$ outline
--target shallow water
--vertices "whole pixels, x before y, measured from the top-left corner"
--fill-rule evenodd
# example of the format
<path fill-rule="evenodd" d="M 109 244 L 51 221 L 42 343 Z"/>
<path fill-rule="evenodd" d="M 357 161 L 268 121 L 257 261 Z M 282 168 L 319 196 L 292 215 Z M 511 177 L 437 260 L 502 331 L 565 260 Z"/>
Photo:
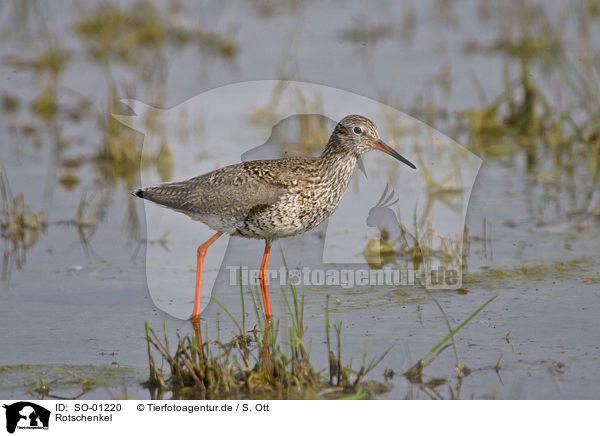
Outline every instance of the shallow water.
<path fill-rule="evenodd" d="M 459 111 L 480 106 L 482 91 L 489 102 L 503 91 L 503 67 L 514 74 L 519 65 L 502 51 L 468 51 L 465 47 L 474 39 L 483 47 L 498 40 L 503 24 L 500 2 L 488 10 L 469 0 L 444 7 L 439 2 L 386 2 L 366 14 L 359 1 L 349 5 L 305 3 L 268 9 L 260 1 L 227 6 L 183 4 L 184 13 L 166 14 L 172 26 L 190 26 L 199 20 L 204 29 L 236 40 L 239 51 L 229 58 L 194 44 L 168 42 L 140 50 L 141 58 L 132 63 L 94 58 L 84 37 L 74 31 L 75 22 L 95 10 L 92 3 L 73 9 L 68 2 L 39 3 L 14 1 L 3 5 L 0 38 L 0 78 L 3 92 L 19 99 L 20 109 L 11 112 L 5 103 L 0 123 L 0 163 L 14 195 L 22 192 L 31 212 L 45 211 L 50 224 L 19 260 L 8 238 L 4 238 L 3 282 L 0 291 L 0 396 L 6 398 L 39 398 L 42 394 L 33 390 L 40 379 L 52 383 L 50 394 L 72 397 L 83 393 L 76 374 L 91 380 L 83 398 L 150 397 L 141 386 L 147 367 L 144 321 L 158 331 L 166 318 L 170 332 L 190 333 L 190 325 L 157 309 L 149 295 L 145 264 L 147 249 L 182 261 L 177 272 L 165 270 L 165 285 L 182 290 L 194 273 L 194 253 L 186 253 L 181 240 L 202 239 L 170 231 L 164 244 L 146 240 L 144 205 L 128 194 L 140 184 L 139 167 L 121 174 L 103 172 L 94 157 L 102 143 L 105 129 L 97 122 L 110 114 L 109 85 L 116 84 L 119 95 L 167 109 L 217 86 L 248 80 L 283 78 L 325 84 L 390 104 L 460 142 L 466 138 L 449 119 Z M 455 336 L 459 360 L 472 370 L 461 385 L 459 398 L 598 398 L 600 383 L 597 315 L 600 309 L 599 243 L 600 221 L 595 214 L 569 214 L 597 202 L 599 194 L 587 174 L 587 161 L 577 157 L 574 173 L 555 173 L 550 152 L 542 148 L 533 169 L 522 152 L 486 157 L 475 182 L 465 218 L 471 238 L 462 291 L 434 291 L 454 327 L 494 295 L 498 297 Z M 382 380 L 385 367 L 396 372 L 385 399 L 451 397 L 446 384 L 433 391 L 406 381 L 401 375 L 448 333 L 443 315 L 421 287 L 374 286 L 308 286 L 298 288 L 305 297 L 305 318 L 316 368 L 326 368 L 324 307 L 329 294 L 332 321 L 343 321 L 343 357 L 359 363 L 365 342 L 370 356 L 392 350 L 369 377 Z M 577 59 L 586 46 L 578 28 L 578 5 L 546 2 L 541 9 L 553 24 L 567 14 L 562 35 L 566 57 Z M 531 72 L 557 111 L 566 106 L 574 91 L 562 83 L 555 67 L 532 62 Z M 321 250 L 320 228 L 287 244 L 283 254 L 291 267 L 309 266 Z M 258 266 L 263 242 L 230 240 L 228 263 Z M 53 46 L 64 47 L 71 56 L 55 78 L 48 70 L 27 64 Z M 454 392 L 458 390 L 453 350 L 447 348 L 425 372 L 426 376 L 447 378 Z M 46 121 L 31 106 L 47 87 L 57 86 L 59 112 Z M 218 311 L 221 337 L 228 337 L 234 326 L 213 302 L 202 314 L 209 335 L 215 335 Z M 236 286 L 216 288 L 214 295 L 234 314 L 240 316 L 240 298 Z M 216 148 L 174 166 L 215 167 L 221 161 Z M 73 222 L 83 195 L 92 206 L 83 215 L 98 219 L 96 227 L 79 229 Z M 73 170 L 79 181 L 70 189 L 60 181 L 68 171 L 64 160 L 82 159 Z M 270 286 L 274 316 L 286 313 L 280 288 Z M 365 31 L 378 25 L 395 29 L 379 39 Z M 597 19 L 590 24 L 591 52 L 597 52 Z M 432 119 L 427 105 L 450 116 Z M 274 246 L 272 266 L 280 263 L 278 245 Z M 144 136 L 134 133 L 135 145 L 141 149 Z M 188 135 L 203 134 L 200 123 Z M 82 116 L 80 121 L 69 115 L 71 108 Z M 158 170 L 151 165 L 145 169 L 160 178 Z M 129 11 L 130 2 L 114 2 Z M 156 2 L 157 9 L 167 11 L 168 5 Z M 417 16 L 411 34 L 410 14 Z M 130 114 L 123 104 L 117 112 Z M 193 289 L 188 290 L 191 311 Z M 340 245 L 348 236 L 339 233 Z M 253 311 L 247 309 L 252 327 Z"/>

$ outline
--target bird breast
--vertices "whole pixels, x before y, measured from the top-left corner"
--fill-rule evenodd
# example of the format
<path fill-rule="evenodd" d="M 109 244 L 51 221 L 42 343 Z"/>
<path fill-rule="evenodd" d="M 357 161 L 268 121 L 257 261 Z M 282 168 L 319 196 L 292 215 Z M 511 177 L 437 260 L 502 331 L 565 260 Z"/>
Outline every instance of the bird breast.
<path fill-rule="evenodd" d="M 299 180 L 295 183 L 291 181 L 285 193 L 273 204 L 263 207 L 257 206 L 238 229 L 236 234 L 240 236 L 273 240 L 278 238 L 292 236 L 305 232 L 319 225 L 335 211 L 341 200 L 352 176 L 356 161 L 344 161 L 345 165 L 326 166 L 310 177 Z"/>

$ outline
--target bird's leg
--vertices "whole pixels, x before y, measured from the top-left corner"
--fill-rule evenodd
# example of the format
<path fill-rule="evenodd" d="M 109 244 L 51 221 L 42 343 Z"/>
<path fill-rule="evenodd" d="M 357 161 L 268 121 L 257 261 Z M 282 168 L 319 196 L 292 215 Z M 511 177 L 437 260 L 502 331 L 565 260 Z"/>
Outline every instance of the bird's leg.
<path fill-rule="evenodd" d="M 262 358 L 266 362 L 270 355 L 270 349 L 271 341 L 270 343 L 271 332 L 272 326 L 270 317 L 266 317 L 263 333 L 262 350 Z"/>
<path fill-rule="evenodd" d="M 263 301 L 266 319 L 270 321 L 271 315 L 270 303 L 267 285 L 267 268 L 270 251 L 271 246 L 269 242 L 265 240 L 265 249 L 263 257 L 259 274 L 259 280 Z"/>
<path fill-rule="evenodd" d="M 198 319 L 192 321 L 194 331 L 198 346 L 198 353 L 200 360 L 204 360 L 202 339 L 200 327 Z"/>
<path fill-rule="evenodd" d="M 203 265 L 205 255 L 208 247 L 218 239 L 223 233 L 218 231 L 216 234 L 212 236 L 209 240 L 199 246 L 197 250 L 197 269 L 196 282 L 195 299 L 194 303 L 193 312 L 191 318 L 192 321 L 197 321 L 199 317 L 200 311 L 200 304 L 201 288 Z"/>

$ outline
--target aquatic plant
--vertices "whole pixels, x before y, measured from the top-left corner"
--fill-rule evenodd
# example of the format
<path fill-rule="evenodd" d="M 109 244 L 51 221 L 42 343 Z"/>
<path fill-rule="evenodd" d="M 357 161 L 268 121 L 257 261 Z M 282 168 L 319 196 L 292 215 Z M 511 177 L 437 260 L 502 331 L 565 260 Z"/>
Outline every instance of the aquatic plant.
<path fill-rule="evenodd" d="M 0 217 L 0 236 L 6 241 L 7 245 L 5 249 L 2 276 L 2 281 L 7 281 L 9 272 L 9 260 L 15 259 L 17 268 L 21 268 L 25 261 L 25 254 L 28 249 L 36 244 L 42 234 L 46 232 L 48 221 L 45 212 L 32 212 L 30 207 L 26 202 L 23 194 L 14 196 L 11 191 L 7 177 L 4 171 L 0 168 L 0 194 L 1 198 Z"/>
<path fill-rule="evenodd" d="M 146 335 L 148 351 L 150 376 L 146 384 L 160 399 L 168 389 L 172 392 L 172 398 L 199 398 L 206 399 L 229 398 L 273 398 L 286 399 L 333 398 L 370 398 L 389 389 L 387 384 L 374 381 L 364 381 L 364 377 L 380 363 L 389 350 L 367 362 L 366 345 L 361 366 L 357 371 L 342 361 L 341 322 L 334 324 L 337 338 L 336 353 L 332 348 L 330 337 L 330 322 L 328 306 L 326 310 L 326 330 L 329 361 L 329 374 L 325 375 L 315 369 L 310 357 L 310 344 L 305 344 L 304 309 L 304 298 L 298 296 L 295 286 L 290 285 L 290 300 L 284 292 L 288 325 L 287 340 L 279 340 L 279 321 L 273 322 L 266 321 L 257 302 L 259 297 L 251 294 L 258 322 L 252 329 L 247 330 L 243 290 L 240 286 L 242 306 L 241 324 L 221 303 L 215 300 L 236 326 L 237 332 L 227 343 L 218 339 L 202 338 L 199 325 L 194 325 L 195 335 L 179 336 L 175 351 L 170 350 L 166 324 L 164 323 L 162 340 L 146 322 Z M 157 350 L 169 369 L 167 379 L 155 360 L 153 350 Z"/>
<path fill-rule="evenodd" d="M 209 55 L 229 59 L 233 58 L 238 53 L 238 45 L 233 35 L 223 35 L 203 28 L 199 25 L 186 26 L 181 18 L 176 16 L 177 9 L 165 14 L 149 2 L 137 2 L 127 9 L 110 2 L 103 2 L 80 18 L 75 26 L 75 32 L 86 40 L 90 54 L 94 59 L 104 62 L 115 60 L 132 66 L 143 61 L 148 61 L 168 43 L 179 45 L 194 43 Z"/>

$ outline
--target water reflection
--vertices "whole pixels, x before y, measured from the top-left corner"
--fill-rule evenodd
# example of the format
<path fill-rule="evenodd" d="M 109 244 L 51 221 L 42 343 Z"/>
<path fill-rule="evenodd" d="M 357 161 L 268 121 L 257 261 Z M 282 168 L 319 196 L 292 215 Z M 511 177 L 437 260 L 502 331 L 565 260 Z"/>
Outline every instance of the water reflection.
<path fill-rule="evenodd" d="M 33 212 L 26 202 L 23 194 L 13 196 L 5 171 L 0 171 L 0 192 L 2 200 L 2 206 L 0 210 L 0 224 L 1 236 L 4 241 L 4 247 L 2 273 L 2 282 L 8 286 L 10 279 L 11 268 L 21 269 L 25 264 L 27 251 L 36 245 L 43 235 L 47 234 L 48 228 L 55 226 L 69 226 L 75 228 L 81 245 L 87 255 L 100 259 L 91 246 L 91 241 L 97 231 L 99 220 L 94 206 L 84 193 L 81 199 L 74 218 L 49 221 L 45 212 Z"/>
<path fill-rule="evenodd" d="M 25 263 L 27 250 L 35 245 L 41 236 L 46 233 L 48 222 L 44 212 L 33 213 L 26 203 L 23 194 L 13 196 L 4 170 L 0 169 L 0 191 L 2 203 L 0 210 L 0 226 L 1 236 L 4 241 L 4 248 L 2 270 L 2 283 L 8 283 L 10 279 L 10 273 L 13 265 L 20 270 Z"/>

